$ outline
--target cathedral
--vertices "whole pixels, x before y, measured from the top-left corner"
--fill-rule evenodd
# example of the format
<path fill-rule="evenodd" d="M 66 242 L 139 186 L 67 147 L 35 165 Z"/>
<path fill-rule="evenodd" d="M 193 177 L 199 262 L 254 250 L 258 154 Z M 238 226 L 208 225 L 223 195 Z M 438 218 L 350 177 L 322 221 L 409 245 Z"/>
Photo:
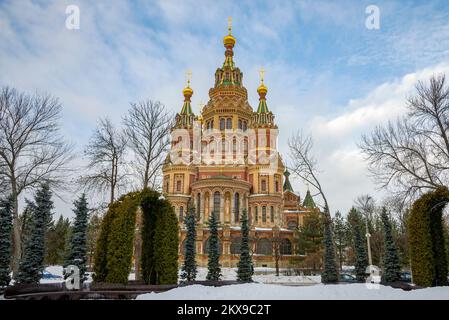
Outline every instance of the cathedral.
<path fill-rule="evenodd" d="M 181 110 L 176 116 L 172 129 L 170 151 L 163 165 L 163 194 L 172 204 L 180 222 L 180 260 L 183 260 L 184 242 L 186 234 L 184 219 L 189 204 L 194 206 L 197 220 L 197 238 L 196 245 L 198 266 L 207 266 L 207 258 L 209 231 L 207 222 L 211 214 L 215 215 L 219 223 L 219 231 L 221 256 L 220 260 L 222 267 L 234 267 L 238 264 L 241 235 L 240 226 L 240 219 L 243 208 L 247 210 L 250 229 L 250 243 L 254 266 L 273 267 L 276 259 L 281 267 L 288 267 L 296 253 L 295 231 L 303 222 L 304 214 L 317 209 L 309 190 L 303 200 L 295 193 L 289 180 L 289 174 L 277 149 L 278 128 L 275 122 L 275 116 L 270 110 L 267 98 L 268 89 L 264 82 L 264 73 L 261 69 L 261 83 L 257 90 L 259 104 L 256 110 L 248 103 L 248 91 L 243 85 L 243 74 L 234 61 L 234 48 L 236 41 L 229 24 L 229 33 L 223 39 L 225 54 L 223 65 L 216 70 L 214 86 L 209 90 L 209 100 L 197 116 L 192 110 L 191 99 L 194 92 L 190 85 L 190 78 L 183 92 L 184 100 Z"/>

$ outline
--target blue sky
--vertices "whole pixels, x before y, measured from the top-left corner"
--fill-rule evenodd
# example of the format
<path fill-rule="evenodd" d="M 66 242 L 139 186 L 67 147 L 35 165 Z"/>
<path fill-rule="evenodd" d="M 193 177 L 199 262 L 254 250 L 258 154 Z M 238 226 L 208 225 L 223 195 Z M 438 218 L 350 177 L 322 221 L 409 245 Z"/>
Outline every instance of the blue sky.
<path fill-rule="evenodd" d="M 315 152 L 320 164 L 320 173 L 333 208 L 347 211 L 357 195 L 368 192 L 381 197 L 368 175 L 362 157 L 356 146 L 361 134 L 404 113 L 404 98 L 413 93 L 413 87 L 417 80 L 425 80 L 433 73 L 449 72 L 449 1 L 437 1 L 218 1 L 121 1 L 117 0 L 91 1 L 60 0 L 56 1 L 0 0 L 0 85 L 9 85 L 25 91 L 47 91 L 60 98 L 63 105 L 62 130 L 66 137 L 76 145 L 78 152 L 85 146 L 99 117 L 106 115 L 118 124 L 131 102 L 147 98 L 161 101 L 174 111 L 180 110 L 186 69 L 192 69 L 193 104 L 197 113 L 199 101 L 206 102 L 215 70 L 223 61 L 222 37 L 227 33 L 227 16 L 233 16 L 233 33 L 236 38 L 235 61 L 244 74 L 244 83 L 249 93 L 249 101 L 253 108 L 257 106 L 258 69 L 262 66 L 267 70 L 265 83 L 268 87 L 268 106 L 275 114 L 280 130 L 279 144 L 284 159 L 288 162 L 287 139 L 294 131 L 300 129 L 314 134 Z M 380 9 L 380 30 L 368 30 L 365 26 L 365 8 L 373 3 Z M 72 3 L 80 8 L 80 30 L 65 29 L 66 7 Z M 72 195 L 67 195 L 64 202 L 57 200 L 57 212 L 70 215 Z M 303 195 L 306 187 L 296 179 L 294 186 Z"/>

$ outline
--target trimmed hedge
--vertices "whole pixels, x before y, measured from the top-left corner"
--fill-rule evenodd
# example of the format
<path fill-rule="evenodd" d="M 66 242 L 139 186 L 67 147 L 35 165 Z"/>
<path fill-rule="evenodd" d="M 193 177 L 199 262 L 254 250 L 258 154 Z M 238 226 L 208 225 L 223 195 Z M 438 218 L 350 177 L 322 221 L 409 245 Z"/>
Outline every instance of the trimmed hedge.
<path fill-rule="evenodd" d="M 422 196 L 413 204 L 408 223 L 409 233 L 409 242 L 413 280 L 417 285 L 425 287 L 447 285 L 447 257 L 443 227 L 442 216 L 443 210 L 449 199 L 449 190 L 444 186 Z"/>

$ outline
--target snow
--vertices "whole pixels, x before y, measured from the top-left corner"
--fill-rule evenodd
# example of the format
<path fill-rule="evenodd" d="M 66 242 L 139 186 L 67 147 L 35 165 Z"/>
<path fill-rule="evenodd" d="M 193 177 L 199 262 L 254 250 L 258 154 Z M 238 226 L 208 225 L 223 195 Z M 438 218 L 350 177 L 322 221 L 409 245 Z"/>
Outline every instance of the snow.
<path fill-rule="evenodd" d="M 311 286 L 297 286 L 275 285 L 252 283 L 254 284 L 244 284 L 215 287 L 195 285 L 177 288 L 161 293 L 150 293 L 137 296 L 137 300 L 200 300 L 204 299 L 209 300 L 310 300 L 314 299 L 333 300 L 344 300 L 348 299 L 359 300 L 432 300 L 449 300 L 449 287 L 438 287 L 405 291 L 401 289 L 396 289 L 386 286 L 378 286 L 378 289 L 369 289 L 366 284 L 349 284 L 327 285 L 320 284 Z"/>

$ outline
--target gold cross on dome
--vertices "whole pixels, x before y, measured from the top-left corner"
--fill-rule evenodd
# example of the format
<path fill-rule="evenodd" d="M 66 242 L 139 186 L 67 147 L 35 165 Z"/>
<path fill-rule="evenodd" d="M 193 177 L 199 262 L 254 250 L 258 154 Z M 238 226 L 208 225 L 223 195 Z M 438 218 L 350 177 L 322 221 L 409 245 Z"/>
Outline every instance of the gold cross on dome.
<path fill-rule="evenodd" d="M 188 88 L 190 86 L 190 82 L 191 80 L 192 74 L 191 70 L 187 70 L 186 73 L 187 84 Z"/>
<path fill-rule="evenodd" d="M 259 71 L 260 75 L 261 82 L 263 85 L 264 79 L 265 69 L 262 67 L 262 69 L 261 67 Z"/>
<path fill-rule="evenodd" d="M 231 34 L 232 28 L 232 18 L 230 15 L 228 18 L 228 28 L 229 34 Z"/>

